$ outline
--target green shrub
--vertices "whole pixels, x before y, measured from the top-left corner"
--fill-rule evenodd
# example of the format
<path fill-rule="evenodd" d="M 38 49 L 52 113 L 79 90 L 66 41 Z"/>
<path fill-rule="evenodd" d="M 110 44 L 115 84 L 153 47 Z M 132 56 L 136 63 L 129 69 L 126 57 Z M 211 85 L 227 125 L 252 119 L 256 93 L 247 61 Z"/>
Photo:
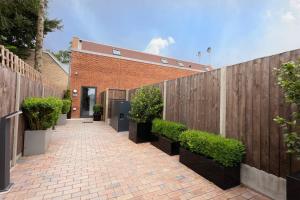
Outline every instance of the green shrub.
<path fill-rule="evenodd" d="M 295 156 L 300 161 L 300 61 L 296 62 L 290 62 L 282 64 L 280 68 L 274 69 L 277 74 L 277 83 L 282 89 L 284 93 L 286 102 L 293 105 L 293 112 L 288 116 L 278 116 L 274 119 L 280 126 L 284 135 L 284 142 L 286 146 L 287 153 L 291 155 L 291 156 Z"/>
<path fill-rule="evenodd" d="M 22 110 L 27 121 L 29 126 L 30 130 L 45 130 L 49 128 L 54 125 L 57 121 L 61 112 L 62 106 L 62 101 L 58 99 L 53 97 L 45 98 L 40 98 L 32 97 L 30 98 L 26 98 L 23 103 L 22 106 Z"/>
<path fill-rule="evenodd" d="M 71 100 L 65 99 L 63 99 L 62 102 L 63 104 L 61 112 L 63 114 L 67 114 L 70 110 L 71 104 Z"/>
<path fill-rule="evenodd" d="M 160 89 L 155 87 L 150 86 L 144 87 L 143 87 L 139 89 L 133 97 L 131 101 L 131 109 L 129 113 L 129 118 L 138 123 L 143 123 L 150 122 L 154 119 L 159 117 L 160 119 L 163 106 L 161 94 Z"/>
<path fill-rule="evenodd" d="M 71 93 L 70 89 L 68 89 L 64 91 L 63 99 L 66 99 L 71 100 Z"/>
<path fill-rule="evenodd" d="M 51 103 L 54 104 L 56 108 L 54 113 L 53 126 L 56 125 L 57 122 L 61 113 L 63 105 L 63 101 L 60 99 L 53 97 L 47 97 L 49 98 L 45 98 Z"/>
<path fill-rule="evenodd" d="M 93 107 L 93 110 L 94 114 L 102 114 L 103 112 L 103 106 L 99 104 L 95 104 Z"/>
<path fill-rule="evenodd" d="M 181 134 L 179 137 L 180 142 L 182 147 L 186 148 L 195 153 L 203 155 L 212 159 L 226 167 L 231 167 L 236 166 L 242 162 L 243 157 L 245 153 L 245 149 L 244 145 L 240 142 L 234 139 L 230 139 L 217 135 L 205 132 L 192 130 L 188 130 Z"/>
<path fill-rule="evenodd" d="M 178 141 L 179 140 L 179 136 L 183 131 L 187 130 L 187 127 L 185 125 L 178 123 L 175 122 L 158 119 L 154 119 L 152 122 L 152 132 L 160 134 L 174 141 Z"/>

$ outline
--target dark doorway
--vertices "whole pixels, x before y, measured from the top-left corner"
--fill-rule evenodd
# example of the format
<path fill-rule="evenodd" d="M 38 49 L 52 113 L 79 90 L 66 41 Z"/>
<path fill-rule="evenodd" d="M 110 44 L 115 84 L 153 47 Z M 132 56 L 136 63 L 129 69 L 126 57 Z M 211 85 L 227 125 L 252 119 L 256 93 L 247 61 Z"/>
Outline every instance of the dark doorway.
<path fill-rule="evenodd" d="M 96 87 L 82 87 L 81 90 L 81 102 L 80 117 L 92 117 L 93 115 L 93 106 L 95 105 L 96 101 Z"/>

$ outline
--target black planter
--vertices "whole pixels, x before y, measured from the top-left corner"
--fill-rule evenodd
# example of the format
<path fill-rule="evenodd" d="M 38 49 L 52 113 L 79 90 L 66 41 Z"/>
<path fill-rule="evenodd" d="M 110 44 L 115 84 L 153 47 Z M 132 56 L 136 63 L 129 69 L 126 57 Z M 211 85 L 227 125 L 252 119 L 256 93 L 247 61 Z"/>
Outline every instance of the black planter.
<path fill-rule="evenodd" d="M 99 113 L 94 113 L 93 116 L 93 120 L 96 121 L 100 121 L 101 119 L 101 114 Z"/>
<path fill-rule="evenodd" d="M 287 176 L 286 179 L 286 184 L 287 200 L 299 200 L 300 196 L 300 171 L 293 174 Z"/>
<path fill-rule="evenodd" d="M 149 142 L 151 139 L 151 132 L 152 124 L 151 122 L 147 123 L 137 123 L 131 120 L 129 120 L 129 139 L 136 143 Z"/>
<path fill-rule="evenodd" d="M 151 144 L 169 155 L 177 155 L 179 154 L 179 150 L 180 144 L 181 143 L 173 141 L 159 134 L 153 133 L 152 132 L 152 137 Z"/>
<path fill-rule="evenodd" d="M 211 159 L 201 155 L 192 152 L 183 148 L 180 148 L 180 154 L 179 161 L 197 173 L 215 184 L 219 187 L 225 190 L 239 185 L 240 183 L 240 166 L 234 167 L 225 167 L 219 164 Z"/>

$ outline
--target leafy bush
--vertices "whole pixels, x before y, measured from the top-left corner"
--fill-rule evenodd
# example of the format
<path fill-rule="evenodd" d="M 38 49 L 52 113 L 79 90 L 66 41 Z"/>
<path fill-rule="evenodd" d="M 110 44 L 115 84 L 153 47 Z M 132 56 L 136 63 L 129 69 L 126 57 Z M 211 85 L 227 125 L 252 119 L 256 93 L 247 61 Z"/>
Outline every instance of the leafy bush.
<path fill-rule="evenodd" d="M 153 119 L 161 117 L 162 107 L 163 109 L 163 104 L 160 89 L 155 87 L 150 86 L 144 87 L 143 87 L 139 89 L 133 97 L 131 101 L 131 109 L 129 113 L 129 118 L 138 123 L 142 123 L 151 122 Z"/>
<path fill-rule="evenodd" d="M 103 112 L 103 106 L 99 104 L 95 104 L 93 107 L 93 110 L 94 114 L 102 114 Z"/>
<path fill-rule="evenodd" d="M 45 99 L 47 99 L 47 101 L 48 101 L 56 106 L 56 108 L 54 114 L 53 122 L 53 126 L 56 125 L 57 122 L 61 113 L 63 104 L 62 100 L 54 97 L 49 97 Z"/>
<path fill-rule="evenodd" d="M 66 99 L 71 100 L 71 94 L 70 89 L 68 89 L 64 91 L 63 99 Z"/>
<path fill-rule="evenodd" d="M 152 122 L 152 132 L 160 134 L 174 141 L 178 141 L 179 140 L 179 136 L 183 131 L 187 130 L 187 127 L 185 125 L 178 123 L 175 122 L 158 119 L 154 119 Z"/>
<path fill-rule="evenodd" d="M 67 114 L 70 110 L 71 104 L 71 100 L 65 99 L 63 99 L 62 102 L 63 104 L 61 112 L 63 114 Z"/>
<path fill-rule="evenodd" d="M 205 156 L 211 158 L 222 165 L 226 167 L 232 167 L 237 165 L 242 162 L 243 157 L 245 153 L 245 149 L 244 145 L 240 142 L 234 139 L 230 139 L 217 135 L 205 132 L 192 130 L 189 130 L 182 133 L 179 137 L 180 142 L 181 146 L 195 153 L 204 155 Z"/>
<path fill-rule="evenodd" d="M 57 121 L 61 112 L 62 106 L 62 101 L 56 98 L 51 97 L 47 98 L 40 98 L 32 97 L 30 98 L 26 98 L 23 103 L 22 106 L 22 110 L 28 123 L 30 130 L 45 130 L 49 128 L 54 125 Z"/>

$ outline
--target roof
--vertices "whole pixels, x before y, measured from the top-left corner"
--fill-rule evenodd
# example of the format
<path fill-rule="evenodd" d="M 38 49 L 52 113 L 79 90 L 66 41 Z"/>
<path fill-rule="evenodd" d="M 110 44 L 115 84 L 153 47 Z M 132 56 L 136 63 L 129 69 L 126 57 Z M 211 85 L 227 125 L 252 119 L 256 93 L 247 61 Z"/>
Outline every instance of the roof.
<path fill-rule="evenodd" d="M 160 65 L 186 69 L 201 71 L 207 71 L 212 69 L 212 67 L 188 61 L 167 57 L 166 57 L 159 55 L 151 54 L 134 50 L 119 47 L 115 47 L 110 45 L 103 44 L 99 44 L 94 42 L 82 40 L 78 40 L 78 48 L 72 49 L 74 50 L 81 51 L 87 53 L 97 53 L 103 55 L 118 57 L 122 58 L 126 58 L 138 61 L 144 61 L 150 63 L 155 63 Z M 77 39 L 79 38 L 74 38 Z"/>
<path fill-rule="evenodd" d="M 43 51 L 43 53 L 45 53 L 49 55 L 55 62 L 65 73 L 69 74 L 69 66 L 68 64 L 64 64 L 59 61 L 51 52 L 47 51 Z"/>

